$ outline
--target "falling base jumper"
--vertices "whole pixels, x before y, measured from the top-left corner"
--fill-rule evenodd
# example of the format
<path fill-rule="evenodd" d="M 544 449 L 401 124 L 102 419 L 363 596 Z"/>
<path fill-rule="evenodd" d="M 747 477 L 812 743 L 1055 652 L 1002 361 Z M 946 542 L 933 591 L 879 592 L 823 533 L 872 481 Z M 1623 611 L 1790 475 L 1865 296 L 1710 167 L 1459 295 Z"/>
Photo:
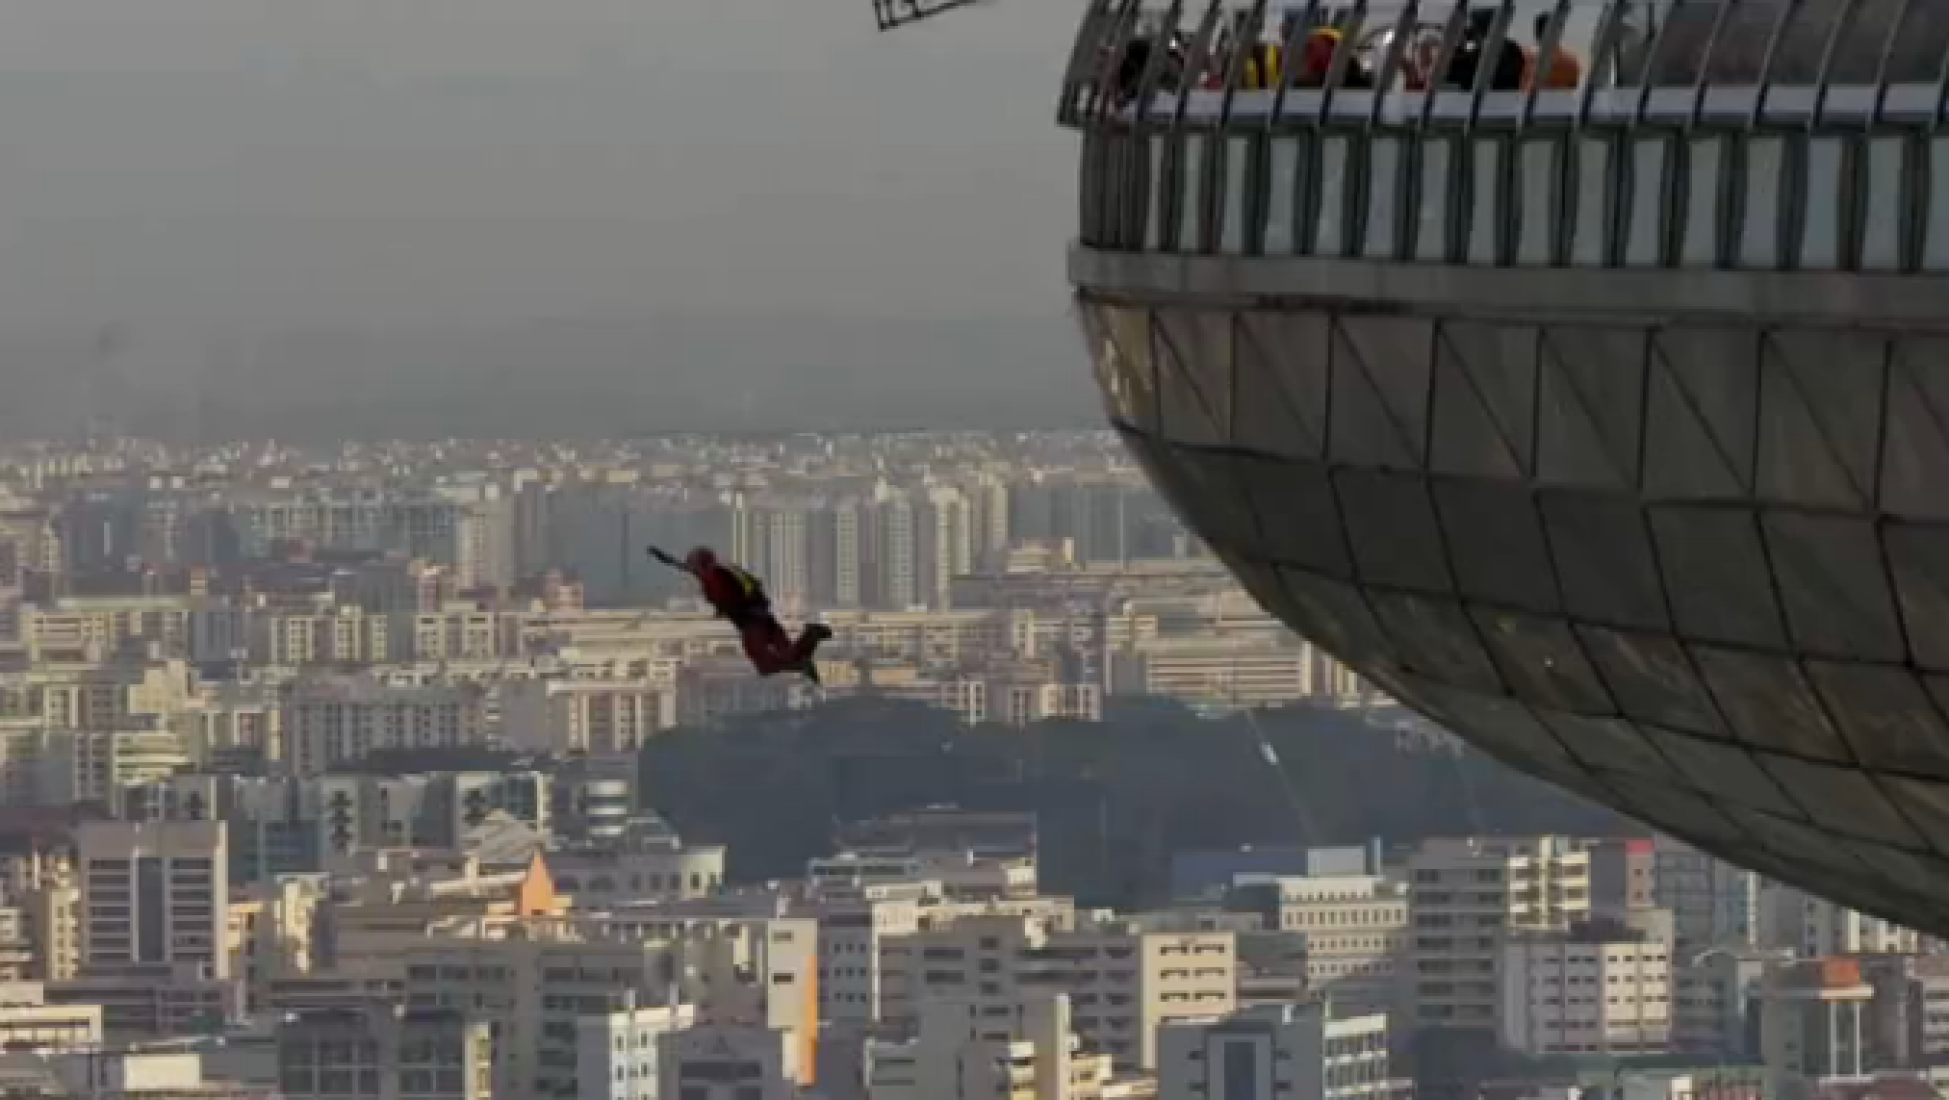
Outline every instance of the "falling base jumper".
<path fill-rule="evenodd" d="M 648 547 L 648 553 L 657 561 L 697 578 L 704 597 L 718 615 L 730 621 L 739 633 L 743 650 L 761 677 L 796 670 L 816 685 L 820 682 L 814 658 L 819 644 L 832 636 L 831 629 L 822 623 L 809 623 L 795 642 L 773 613 L 760 581 L 742 568 L 720 562 L 713 550 L 701 547 L 692 550 L 682 561 L 656 547 Z"/>

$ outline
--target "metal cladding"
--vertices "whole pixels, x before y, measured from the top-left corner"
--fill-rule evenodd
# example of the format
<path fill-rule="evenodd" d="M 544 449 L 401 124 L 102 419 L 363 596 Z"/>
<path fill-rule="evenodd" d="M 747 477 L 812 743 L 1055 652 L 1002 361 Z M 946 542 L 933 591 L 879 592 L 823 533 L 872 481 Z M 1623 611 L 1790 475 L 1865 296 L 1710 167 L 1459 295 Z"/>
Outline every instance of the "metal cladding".
<path fill-rule="evenodd" d="M 1070 257 L 1081 319 L 1111 419 L 1164 492 L 1270 610 L 1383 687 L 1499 758 L 1747 866 L 1930 932 L 1949 935 L 1949 188 L 1949 6 L 1928 0 L 1669 0 L 1661 3 L 1563 3 L 1096 6 L 1084 19 L 1058 113 L 1083 135 L 1078 242 Z M 1564 49 L 1580 62 L 1575 81 L 1543 81 L 1536 61 Z M 1500 48 L 1526 53 L 1522 81 L 1490 75 Z"/>

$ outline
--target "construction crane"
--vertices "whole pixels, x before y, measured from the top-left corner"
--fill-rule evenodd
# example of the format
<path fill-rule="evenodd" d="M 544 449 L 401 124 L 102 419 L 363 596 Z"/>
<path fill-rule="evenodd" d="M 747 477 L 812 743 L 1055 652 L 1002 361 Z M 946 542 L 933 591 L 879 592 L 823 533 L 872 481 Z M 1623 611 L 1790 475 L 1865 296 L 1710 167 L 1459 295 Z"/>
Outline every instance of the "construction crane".
<path fill-rule="evenodd" d="M 923 21 L 959 8 L 989 4 L 994 0 L 872 0 L 874 12 L 879 28 L 883 32 L 894 30 L 916 22 Z"/>

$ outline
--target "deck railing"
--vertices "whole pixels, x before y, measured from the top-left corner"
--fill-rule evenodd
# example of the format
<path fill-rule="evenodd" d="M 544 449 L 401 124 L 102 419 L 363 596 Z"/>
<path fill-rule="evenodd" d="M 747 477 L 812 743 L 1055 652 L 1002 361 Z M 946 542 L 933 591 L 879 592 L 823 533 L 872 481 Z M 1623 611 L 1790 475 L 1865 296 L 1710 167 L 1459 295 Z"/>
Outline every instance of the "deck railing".
<path fill-rule="evenodd" d="M 1155 9 L 1101 2 L 1087 14 L 1065 77 L 1060 117 L 1082 133 L 1081 239 L 1105 250 L 1236 255 L 1290 255 L 1493 266 L 1949 272 L 1949 172 L 1949 5 L 1932 0 L 1563 0 L 1448 4 L 1238 5 L 1222 2 Z M 1546 59 L 1566 51 L 1582 69 L 1575 87 L 1493 79 L 1503 50 Z M 1330 47 L 1309 49 L 1308 39 L 1328 27 Z"/>

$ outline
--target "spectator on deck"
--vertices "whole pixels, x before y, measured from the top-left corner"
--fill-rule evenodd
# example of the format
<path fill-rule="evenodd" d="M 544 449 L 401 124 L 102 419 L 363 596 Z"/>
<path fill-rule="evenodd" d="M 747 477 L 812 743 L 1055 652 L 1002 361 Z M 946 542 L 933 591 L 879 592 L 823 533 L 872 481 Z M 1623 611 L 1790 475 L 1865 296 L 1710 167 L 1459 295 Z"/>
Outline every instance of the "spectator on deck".
<path fill-rule="evenodd" d="M 1517 91 L 1522 90 L 1529 65 L 1520 46 L 1503 37 L 1492 37 L 1496 18 L 1495 11 L 1483 9 L 1471 13 L 1462 41 L 1448 67 L 1446 86 L 1460 90 L 1473 90 L 1486 59 L 1493 67 L 1489 78 L 1488 91 Z"/>
<path fill-rule="evenodd" d="M 1578 57 L 1560 41 L 1547 60 L 1542 58 L 1551 24 L 1551 15 L 1546 12 L 1538 15 L 1534 24 L 1536 46 L 1531 54 L 1524 82 L 1524 88 L 1538 87 L 1549 90 L 1575 89 L 1582 81 L 1582 64 Z"/>

